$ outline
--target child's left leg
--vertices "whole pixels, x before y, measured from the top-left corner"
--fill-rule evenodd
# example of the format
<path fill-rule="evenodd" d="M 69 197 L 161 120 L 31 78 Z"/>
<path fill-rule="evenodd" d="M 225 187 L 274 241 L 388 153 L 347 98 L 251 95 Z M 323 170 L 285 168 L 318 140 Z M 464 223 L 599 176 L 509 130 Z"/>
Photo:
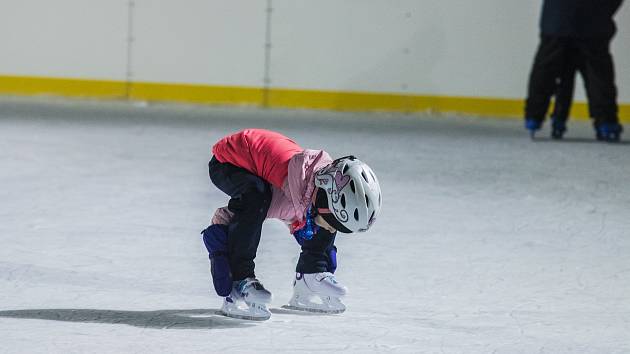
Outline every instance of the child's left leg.
<path fill-rule="evenodd" d="M 334 274 L 337 266 L 336 257 L 336 248 L 334 244 L 335 236 L 321 227 L 317 234 L 310 240 L 297 239 L 303 248 L 296 268 L 296 274 L 293 295 L 286 308 L 305 311 L 331 313 L 340 313 L 345 311 L 345 306 L 340 300 L 348 290 L 336 280 Z"/>

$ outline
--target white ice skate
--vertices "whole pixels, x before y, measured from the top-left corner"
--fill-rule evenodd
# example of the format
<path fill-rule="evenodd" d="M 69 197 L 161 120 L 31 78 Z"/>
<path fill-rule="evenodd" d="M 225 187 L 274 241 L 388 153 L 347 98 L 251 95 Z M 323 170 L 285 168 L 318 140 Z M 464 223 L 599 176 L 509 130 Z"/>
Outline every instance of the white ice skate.
<path fill-rule="evenodd" d="M 242 319 L 263 321 L 269 319 L 271 314 L 266 305 L 271 302 L 272 296 L 270 292 L 264 288 L 260 282 L 254 278 L 247 278 L 240 281 L 235 281 L 230 295 L 224 298 L 223 306 L 220 311 L 221 314 L 230 317 Z"/>
<path fill-rule="evenodd" d="M 346 287 L 337 282 L 333 274 L 328 272 L 308 274 L 297 273 L 294 282 L 294 293 L 288 305 L 284 305 L 283 308 L 295 310 L 333 314 L 345 312 L 346 306 L 341 302 L 340 298 L 346 295 L 347 291 Z"/>

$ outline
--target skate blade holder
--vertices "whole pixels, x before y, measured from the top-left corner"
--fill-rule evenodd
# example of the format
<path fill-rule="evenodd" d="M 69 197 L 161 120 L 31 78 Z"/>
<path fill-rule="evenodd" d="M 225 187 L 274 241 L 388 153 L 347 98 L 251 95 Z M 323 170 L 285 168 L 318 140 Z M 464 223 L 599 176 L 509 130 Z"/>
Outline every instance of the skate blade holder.
<path fill-rule="evenodd" d="M 271 313 L 264 304 L 248 303 L 241 301 L 234 301 L 227 306 L 223 306 L 219 313 L 220 314 L 227 317 L 238 319 L 257 321 L 263 321 L 267 320 L 271 317 Z"/>
<path fill-rule="evenodd" d="M 329 296 L 318 296 L 312 295 L 307 297 L 306 301 L 300 301 L 300 299 L 292 299 L 289 304 L 281 306 L 282 308 L 292 310 L 314 313 L 321 314 L 339 314 L 345 312 L 345 307 L 340 300 Z"/>

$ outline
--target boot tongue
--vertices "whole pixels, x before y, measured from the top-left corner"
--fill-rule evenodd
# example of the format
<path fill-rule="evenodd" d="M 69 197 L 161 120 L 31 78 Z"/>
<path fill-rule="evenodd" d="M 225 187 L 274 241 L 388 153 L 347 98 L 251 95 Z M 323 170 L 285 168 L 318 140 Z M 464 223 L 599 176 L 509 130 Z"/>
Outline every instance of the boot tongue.
<path fill-rule="evenodd" d="M 321 273 L 317 273 L 315 277 L 315 280 L 319 282 L 329 277 L 331 277 L 334 275 L 331 273 L 327 272 L 323 272 Z"/>

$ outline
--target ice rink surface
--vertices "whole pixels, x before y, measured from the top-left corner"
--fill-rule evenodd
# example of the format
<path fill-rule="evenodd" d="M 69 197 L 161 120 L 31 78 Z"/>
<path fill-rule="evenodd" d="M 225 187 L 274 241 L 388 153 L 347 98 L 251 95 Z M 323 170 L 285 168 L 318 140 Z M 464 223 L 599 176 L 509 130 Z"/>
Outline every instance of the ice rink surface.
<path fill-rule="evenodd" d="M 219 108 L 32 100 L 2 98 L 0 106 L 0 353 L 444 353 L 630 353 L 630 144 L 595 143 L 589 124 L 571 121 L 566 141 L 556 142 L 545 137 L 530 142 L 519 121 L 421 115 L 417 116 Z M 207 225 L 215 208 L 225 205 L 227 198 L 208 182 L 207 165 L 212 144 L 222 136 L 247 127 L 271 128 L 291 137 L 303 147 L 325 149 L 333 156 L 354 154 L 369 164 L 380 178 L 384 208 L 370 233 L 338 237 L 339 267 L 336 277 L 348 286 L 347 313 L 333 316 L 294 314 L 280 308 L 289 298 L 299 248 L 280 221 L 267 221 L 256 261 L 257 275 L 274 295 L 271 320 L 260 323 L 225 318 L 215 314 L 222 301 L 212 291 L 207 254 L 198 232 Z"/>

